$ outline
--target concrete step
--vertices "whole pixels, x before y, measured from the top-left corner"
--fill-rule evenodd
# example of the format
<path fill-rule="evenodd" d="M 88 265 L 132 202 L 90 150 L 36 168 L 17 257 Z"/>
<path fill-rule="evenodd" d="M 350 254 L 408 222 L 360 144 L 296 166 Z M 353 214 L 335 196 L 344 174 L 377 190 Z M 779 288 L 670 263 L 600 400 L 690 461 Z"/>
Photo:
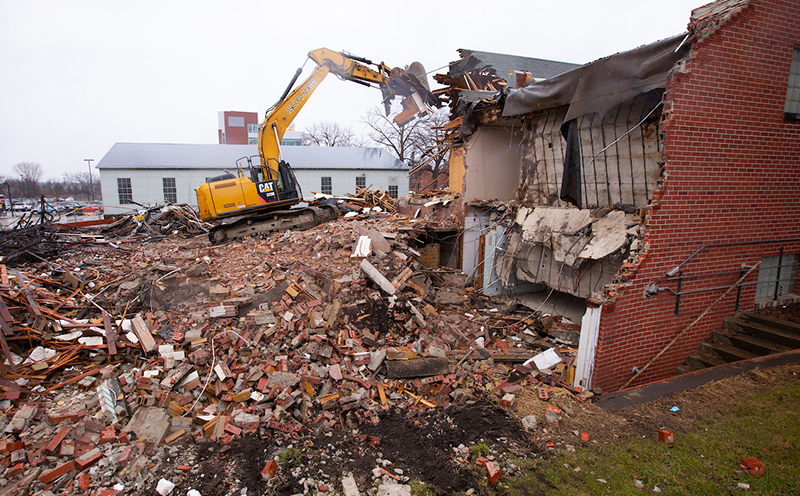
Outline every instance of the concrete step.
<path fill-rule="evenodd" d="M 728 362 L 716 356 L 706 353 L 702 354 L 698 352 L 688 357 L 685 365 L 695 370 L 699 370 L 705 368 L 724 364 Z"/>
<path fill-rule="evenodd" d="M 760 355 L 722 343 L 702 342 L 704 343 L 700 343 L 700 354 L 711 354 L 716 356 L 727 362 L 731 362 L 753 358 L 754 358 Z"/>
<path fill-rule="evenodd" d="M 763 339 L 739 332 L 733 332 L 729 330 L 717 330 L 712 332 L 712 340 L 748 351 L 760 356 L 787 351 L 795 348 L 783 345 L 766 339 Z"/>
<path fill-rule="evenodd" d="M 736 332 L 747 334 L 756 338 L 772 342 L 790 349 L 795 349 L 800 348 L 800 334 L 796 334 L 783 328 L 777 327 L 757 321 L 744 318 L 737 318 L 727 318 L 723 320 L 723 328 Z"/>
<path fill-rule="evenodd" d="M 800 324 L 775 318 L 770 316 L 747 312 L 740 312 L 737 316 L 759 324 L 789 332 L 796 335 L 800 336 Z"/>

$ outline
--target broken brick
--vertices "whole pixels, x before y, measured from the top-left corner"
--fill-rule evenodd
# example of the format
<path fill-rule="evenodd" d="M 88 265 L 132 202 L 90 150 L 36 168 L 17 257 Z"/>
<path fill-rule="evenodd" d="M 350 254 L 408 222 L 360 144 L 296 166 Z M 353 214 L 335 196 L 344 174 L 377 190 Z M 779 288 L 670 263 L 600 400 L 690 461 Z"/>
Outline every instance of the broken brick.
<path fill-rule="evenodd" d="M 487 473 L 489 477 L 490 483 L 494 484 L 500 479 L 501 473 L 500 467 L 498 463 L 494 461 L 487 461 L 486 464 Z"/>
<path fill-rule="evenodd" d="M 80 471 L 84 470 L 92 465 L 98 461 L 104 456 L 102 452 L 97 448 L 96 448 L 75 459 L 75 464 Z"/>
<path fill-rule="evenodd" d="M 740 463 L 741 470 L 746 473 L 753 475 L 763 475 L 764 471 L 763 462 L 757 459 L 743 459 Z"/>
<path fill-rule="evenodd" d="M 63 475 L 68 473 L 74 469 L 74 461 L 69 461 L 59 465 L 55 468 L 49 471 L 42 473 L 39 478 L 42 483 L 48 484 L 57 478 Z"/>
<path fill-rule="evenodd" d="M 278 468 L 277 462 L 273 459 L 270 459 L 265 465 L 261 472 L 262 478 L 266 481 L 274 477 L 277 472 Z"/>

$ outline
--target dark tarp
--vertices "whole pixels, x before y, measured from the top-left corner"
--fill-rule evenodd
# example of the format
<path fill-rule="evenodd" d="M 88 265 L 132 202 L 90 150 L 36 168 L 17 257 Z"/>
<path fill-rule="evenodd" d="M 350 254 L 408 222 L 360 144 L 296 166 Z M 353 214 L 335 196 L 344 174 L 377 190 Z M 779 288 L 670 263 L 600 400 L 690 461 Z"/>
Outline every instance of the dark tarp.
<path fill-rule="evenodd" d="M 560 195 L 561 200 L 582 208 L 581 181 L 581 155 L 578 134 L 579 132 L 576 118 L 564 123 L 561 128 L 561 132 L 565 139 L 567 145 L 564 157 L 564 165 Z"/>
<path fill-rule="evenodd" d="M 602 118 L 606 113 L 638 95 L 657 88 L 664 88 L 667 74 L 675 63 L 687 55 L 691 46 L 687 43 L 682 44 L 686 35 L 681 35 L 660 41 L 598 60 L 552 78 L 532 84 L 520 89 L 512 89 L 508 91 L 502 115 L 506 118 L 569 104 L 569 109 L 564 120 L 566 122 L 584 115 L 596 113 Z"/>

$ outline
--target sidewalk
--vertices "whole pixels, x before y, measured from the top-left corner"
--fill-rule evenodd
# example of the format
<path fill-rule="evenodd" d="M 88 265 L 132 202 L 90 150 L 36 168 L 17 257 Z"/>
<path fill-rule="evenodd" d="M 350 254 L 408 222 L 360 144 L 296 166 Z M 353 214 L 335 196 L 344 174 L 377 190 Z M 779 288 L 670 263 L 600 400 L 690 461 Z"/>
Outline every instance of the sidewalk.
<path fill-rule="evenodd" d="M 613 411 L 651 401 L 698 387 L 711 382 L 742 374 L 757 368 L 766 369 L 785 365 L 800 362 L 800 350 L 789 351 L 726 364 L 680 375 L 667 379 L 615 392 L 605 394 L 594 399 L 594 403 L 601 408 Z"/>

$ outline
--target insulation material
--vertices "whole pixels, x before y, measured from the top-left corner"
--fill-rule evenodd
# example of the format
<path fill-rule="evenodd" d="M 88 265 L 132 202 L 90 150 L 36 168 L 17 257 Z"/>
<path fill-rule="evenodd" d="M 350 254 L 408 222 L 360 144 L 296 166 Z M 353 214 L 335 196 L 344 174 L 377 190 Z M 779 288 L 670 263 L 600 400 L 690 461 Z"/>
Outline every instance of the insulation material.
<path fill-rule="evenodd" d="M 576 120 L 573 140 L 579 166 L 572 189 L 579 189 L 579 193 L 569 195 L 580 201 L 579 208 L 593 208 L 616 204 L 645 206 L 660 177 L 657 121 L 660 114 L 658 110 L 637 126 L 660 102 L 661 92 L 657 91 L 642 95 L 619 107 L 613 114 L 601 119 L 595 114 L 584 116 Z M 524 135 L 525 148 L 521 159 L 520 184 L 515 198 L 525 205 L 546 205 L 565 208 L 569 204 L 561 199 L 564 170 L 568 145 L 561 131 L 568 107 L 564 106 L 530 116 Z"/>

